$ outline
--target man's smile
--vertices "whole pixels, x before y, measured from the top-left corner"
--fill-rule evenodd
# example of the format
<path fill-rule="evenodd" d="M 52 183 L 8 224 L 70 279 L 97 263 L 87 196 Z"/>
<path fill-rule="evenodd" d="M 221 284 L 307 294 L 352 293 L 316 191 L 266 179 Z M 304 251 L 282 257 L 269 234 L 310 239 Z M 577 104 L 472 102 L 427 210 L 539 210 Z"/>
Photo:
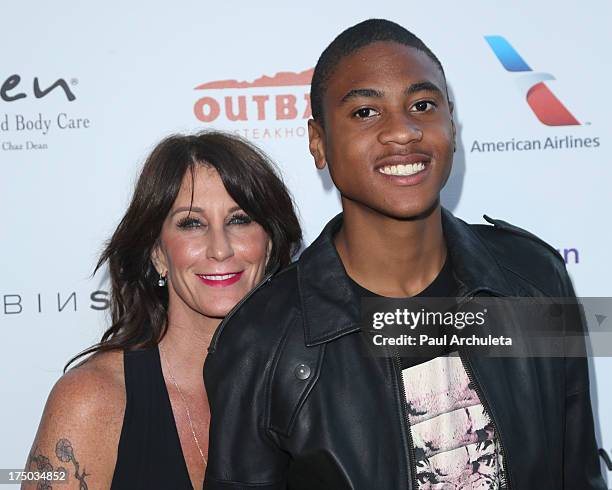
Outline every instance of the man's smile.
<path fill-rule="evenodd" d="M 411 164 L 387 165 L 383 167 L 378 168 L 378 171 L 386 175 L 393 175 L 406 176 L 413 175 L 422 171 L 425 169 L 426 164 L 422 162 Z"/>

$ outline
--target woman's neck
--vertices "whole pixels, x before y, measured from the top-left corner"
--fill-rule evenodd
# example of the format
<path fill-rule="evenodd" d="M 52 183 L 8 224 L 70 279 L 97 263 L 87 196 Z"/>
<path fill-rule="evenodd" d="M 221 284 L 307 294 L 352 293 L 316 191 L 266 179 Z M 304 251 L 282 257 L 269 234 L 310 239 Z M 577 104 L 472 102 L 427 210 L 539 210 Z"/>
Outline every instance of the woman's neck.
<path fill-rule="evenodd" d="M 187 386 L 199 386 L 202 382 L 202 375 L 205 358 L 214 333 L 221 322 L 221 318 L 211 318 L 200 315 L 196 322 L 191 318 L 186 318 L 182 315 L 169 309 L 168 318 L 168 327 L 165 335 L 159 344 L 165 358 L 172 367 L 174 376 L 181 379 Z"/>

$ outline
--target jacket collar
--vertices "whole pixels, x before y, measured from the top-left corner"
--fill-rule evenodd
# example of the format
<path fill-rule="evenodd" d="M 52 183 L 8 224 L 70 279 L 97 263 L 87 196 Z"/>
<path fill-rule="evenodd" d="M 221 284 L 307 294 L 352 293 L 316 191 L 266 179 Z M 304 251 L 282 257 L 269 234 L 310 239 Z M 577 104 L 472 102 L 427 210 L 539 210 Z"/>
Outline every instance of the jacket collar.
<path fill-rule="evenodd" d="M 360 330 L 360 298 L 356 295 L 335 247 L 333 243 L 333 237 L 342 224 L 343 217 L 341 212 L 327 224 L 317 239 L 302 253 L 297 266 L 299 292 L 304 321 L 306 345 L 311 346 L 329 341 L 351 332 Z M 488 292 L 497 296 L 513 296 L 517 293 L 489 249 L 477 234 L 468 224 L 452 215 L 448 210 L 442 207 L 442 220 L 443 230 L 452 263 L 454 276 L 459 286 L 458 297 L 468 297 L 480 292 Z"/>

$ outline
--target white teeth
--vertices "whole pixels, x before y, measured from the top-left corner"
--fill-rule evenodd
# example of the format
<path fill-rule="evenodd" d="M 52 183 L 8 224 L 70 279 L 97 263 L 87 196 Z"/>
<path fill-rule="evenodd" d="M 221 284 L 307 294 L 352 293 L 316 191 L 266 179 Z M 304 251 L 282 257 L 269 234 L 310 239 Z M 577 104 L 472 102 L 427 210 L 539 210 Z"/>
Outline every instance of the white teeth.
<path fill-rule="evenodd" d="M 415 174 L 425 169 L 425 164 L 422 162 L 417 162 L 419 163 L 409 164 L 391 165 L 380 168 L 379 171 L 384 174 L 389 175 L 407 176 Z"/>
<path fill-rule="evenodd" d="M 238 274 L 232 273 L 234 274 L 218 275 L 199 275 L 202 277 L 207 280 L 220 281 L 228 279 L 233 277 L 237 275 Z"/>

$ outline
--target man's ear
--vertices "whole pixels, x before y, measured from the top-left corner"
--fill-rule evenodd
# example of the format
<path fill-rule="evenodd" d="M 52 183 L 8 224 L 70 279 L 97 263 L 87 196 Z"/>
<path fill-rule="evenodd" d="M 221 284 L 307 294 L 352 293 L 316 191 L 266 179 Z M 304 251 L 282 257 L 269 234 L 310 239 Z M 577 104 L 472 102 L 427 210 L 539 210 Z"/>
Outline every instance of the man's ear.
<path fill-rule="evenodd" d="M 325 136 L 324 131 L 320 123 L 313 119 L 308 120 L 309 150 L 314 159 L 316 167 L 321 170 L 326 166 L 325 151 Z"/>
<path fill-rule="evenodd" d="M 165 276 L 168 271 L 168 266 L 166 257 L 161 248 L 161 244 L 158 242 L 154 247 L 151 253 L 151 260 L 156 270 L 160 275 Z"/>
<path fill-rule="evenodd" d="M 452 101 L 448 100 L 448 102 L 450 113 L 453 137 L 453 152 L 456 152 L 456 127 L 454 121 L 454 104 Z"/>

